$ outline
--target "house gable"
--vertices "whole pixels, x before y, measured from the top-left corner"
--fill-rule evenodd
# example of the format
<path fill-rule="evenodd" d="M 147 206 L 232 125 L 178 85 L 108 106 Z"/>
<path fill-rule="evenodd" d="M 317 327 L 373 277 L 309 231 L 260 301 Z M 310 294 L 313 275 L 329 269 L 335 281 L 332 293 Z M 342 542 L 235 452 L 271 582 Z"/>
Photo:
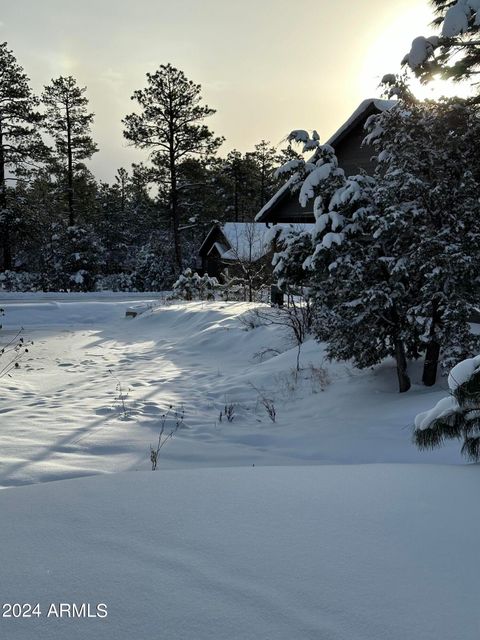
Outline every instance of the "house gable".
<path fill-rule="evenodd" d="M 392 107 L 396 101 L 370 99 L 363 102 L 347 121 L 326 143 L 334 148 L 340 167 L 344 170 L 346 175 L 355 175 L 362 170 L 371 175 L 374 170 L 374 164 L 372 160 L 373 153 L 371 147 L 361 145 L 365 136 L 365 123 L 370 116 L 381 112 Z M 282 186 L 268 203 L 262 209 L 256 217 L 256 221 L 271 223 L 311 223 L 315 221 L 313 210 L 313 201 L 309 202 L 304 209 L 298 201 L 298 193 L 292 193 L 287 182 Z"/>

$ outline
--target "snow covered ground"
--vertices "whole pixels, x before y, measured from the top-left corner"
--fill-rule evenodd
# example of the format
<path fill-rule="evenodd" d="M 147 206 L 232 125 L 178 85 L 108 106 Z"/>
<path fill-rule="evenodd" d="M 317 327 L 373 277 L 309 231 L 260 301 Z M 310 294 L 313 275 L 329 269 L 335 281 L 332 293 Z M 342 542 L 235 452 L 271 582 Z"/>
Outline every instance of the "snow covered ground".
<path fill-rule="evenodd" d="M 125 310 L 133 305 L 152 305 L 153 300 L 121 296 L 73 296 L 69 298 L 29 294 L 14 301 L 0 298 L 0 303 L 5 309 L 3 340 L 22 325 L 34 344 L 20 370 L 1 382 L 0 417 L 0 487 L 12 486 L 106 472 L 150 469 L 149 449 L 157 440 L 161 415 L 169 405 L 185 408 L 185 427 L 162 449 L 160 466 L 167 468 L 211 466 L 389 462 L 461 462 L 456 444 L 431 453 L 419 453 L 410 442 L 414 415 L 434 404 L 444 393 L 440 388 L 431 392 L 419 385 L 407 394 L 397 394 L 394 369 L 389 365 L 361 373 L 345 365 L 325 362 L 322 347 L 312 341 L 304 345 L 301 361 L 304 368 L 297 385 L 294 378 L 295 349 L 287 349 L 284 328 L 263 326 L 247 331 L 238 318 L 252 306 L 244 303 L 184 303 L 159 307 L 134 318 L 125 318 Z M 273 424 L 260 401 L 261 394 L 274 400 L 277 418 Z M 325 368 L 330 381 L 323 392 L 310 366 Z M 235 414 L 232 423 L 218 418 L 225 405 L 233 405 Z M 123 412 L 116 381 L 121 382 L 127 415 Z M 284 350 L 278 355 L 273 351 L 257 355 L 266 349 Z"/>
<path fill-rule="evenodd" d="M 0 380 L 0 480 L 1 602 L 40 603 L 41 616 L 28 619 L 0 618 L 0 637 L 10 640 L 49 639 L 115 640 L 157 637 L 163 640 L 284 639 L 478 639 L 480 620 L 475 600 L 480 578 L 476 539 L 479 523 L 474 506 L 479 467 L 462 463 L 456 442 L 434 452 L 418 452 L 410 441 L 414 417 L 445 395 L 446 381 L 429 390 L 417 384 L 406 394 L 398 394 L 392 364 L 361 372 L 343 364 L 326 363 L 322 347 L 311 340 L 302 348 L 302 370 L 296 383 L 293 371 L 296 356 L 281 327 L 261 326 L 247 330 L 240 318 L 253 306 L 245 303 L 186 303 L 157 305 L 155 296 L 115 294 L 0 294 L 0 305 L 6 312 L 0 337 L 4 340 L 21 328 L 34 345 L 13 377 Z M 163 413 L 169 405 L 185 408 L 185 424 L 161 451 L 157 473 L 150 472 L 150 446 L 156 443 Z M 108 616 L 100 620 L 46 617 L 50 603 L 107 604 Z M 277 422 L 270 421 L 260 397 L 273 400 Z M 226 404 L 233 406 L 234 420 L 218 419 Z M 133 319 L 124 315 L 134 305 L 145 312 Z M 119 397 L 118 381 L 122 386 L 126 412 Z M 420 380 L 420 370 L 412 370 L 413 382 Z"/>
<path fill-rule="evenodd" d="M 0 492 L 0 538 L 2 542 L 1 589 L 3 602 L 39 603 L 41 616 L 28 619 L 0 619 L 0 636 L 9 640 L 124 640 L 156 638 L 163 640 L 430 640 L 478 640 L 480 617 L 477 601 L 480 584 L 478 537 L 480 519 L 476 505 L 480 472 L 479 466 L 387 465 L 355 465 L 181 470 L 112 475 L 17 488 Z M 107 605 L 107 618 L 76 619 L 47 616 L 51 604 L 90 603 L 92 614 L 100 602 Z"/>

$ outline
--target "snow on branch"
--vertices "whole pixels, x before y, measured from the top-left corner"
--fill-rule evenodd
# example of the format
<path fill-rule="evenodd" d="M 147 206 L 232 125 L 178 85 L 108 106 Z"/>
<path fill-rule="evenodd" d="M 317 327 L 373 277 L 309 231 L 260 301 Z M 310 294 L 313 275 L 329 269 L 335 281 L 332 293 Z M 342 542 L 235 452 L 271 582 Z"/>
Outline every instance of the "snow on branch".
<path fill-rule="evenodd" d="M 292 159 L 281 166 L 277 168 L 274 174 L 275 178 L 278 178 L 285 174 L 291 173 L 291 172 L 295 171 L 304 165 L 304 161 L 301 159 Z"/>
<path fill-rule="evenodd" d="M 312 199 L 315 195 L 315 188 L 319 186 L 321 182 L 327 179 L 332 173 L 332 172 L 336 167 L 330 163 L 326 163 L 317 167 L 312 171 L 309 174 L 306 178 L 300 190 L 299 201 L 302 207 L 306 207 L 308 200 Z"/>
<path fill-rule="evenodd" d="M 476 461 L 480 460 L 480 355 L 462 361 L 451 370 L 447 381 L 452 395 L 442 399 L 431 409 L 416 416 L 415 421 L 415 443 L 422 449 L 433 448 L 441 444 L 447 439 L 463 439 L 462 454 L 471 460 Z"/>
<path fill-rule="evenodd" d="M 311 137 L 308 131 L 301 129 L 291 131 L 286 140 L 290 143 L 294 142 L 299 144 L 303 144 L 303 152 L 314 151 L 320 146 L 320 138 L 318 132 L 314 129 Z"/>
<path fill-rule="evenodd" d="M 419 36 L 412 41 L 410 52 L 406 55 L 402 61 L 402 64 L 408 64 L 410 68 L 415 69 L 425 63 L 432 55 L 434 51 L 439 45 L 439 38 L 436 36 L 432 36 L 428 38 L 421 36 Z"/>

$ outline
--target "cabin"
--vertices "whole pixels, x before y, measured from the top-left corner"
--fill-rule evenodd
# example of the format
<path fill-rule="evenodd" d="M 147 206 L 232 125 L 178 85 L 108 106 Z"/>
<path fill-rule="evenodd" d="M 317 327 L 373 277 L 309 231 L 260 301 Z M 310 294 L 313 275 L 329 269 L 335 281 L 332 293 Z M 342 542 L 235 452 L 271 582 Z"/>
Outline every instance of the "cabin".
<path fill-rule="evenodd" d="M 368 174 L 372 174 L 374 169 L 372 158 L 373 153 L 371 147 L 361 145 L 365 135 L 364 127 L 367 120 L 371 115 L 378 114 L 394 106 L 396 101 L 375 99 L 367 99 L 361 103 L 357 109 L 347 121 L 326 143 L 334 148 L 340 167 L 344 170 L 346 175 L 355 175 L 362 169 Z M 304 208 L 300 205 L 297 194 L 291 192 L 288 184 L 284 184 L 277 192 L 265 205 L 257 215 L 255 219 L 257 222 L 270 224 L 283 223 L 313 223 L 315 220 L 313 212 L 313 200 Z"/>
<path fill-rule="evenodd" d="M 291 192 L 288 183 L 285 183 L 257 215 L 254 222 L 228 222 L 215 224 L 208 233 L 199 250 L 197 261 L 197 270 L 202 274 L 206 273 L 221 280 L 223 274 L 235 277 L 247 271 L 261 273 L 265 276 L 267 272 L 272 272 L 271 261 L 273 250 L 270 243 L 271 233 L 270 226 L 291 226 L 313 230 L 315 220 L 313 212 L 313 200 L 303 209 L 298 200 L 298 194 Z M 373 174 L 372 147 L 363 147 L 362 142 L 365 136 L 365 123 L 371 115 L 378 114 L 394 106 L 395 101 L 375 99 L 369 99 L 362 102 L 353 114 L 327 142 L 335 151 L 340 165 L 347 175 L 354 175 L 363 170 L 369 174 Z"/>
<path fill-rule="evenodd" d="M 270 267 L 273 250 L 271 246 L 272 231 L 269 224 L 258 222 L 228 222 L 215 224 L 207 235 L 199 250 L 199 258 L 198 267 L 200 272 L 221 279 L 221 274 L 228 270 L 231 274 L 239 271 L 238 267 L 243 265 L 244 270 L 254 265 L 260 266 L 264 263 Z M 309 228 L 314 226 L 302 224 L 296 225 L 285 224 L 280 226 L 290 227 Z"/>
<path fill-rule="evenodd" d="M 216 223 L 209 231 L 199 250 L 199 266 L 202 272 L 219 279 L 221 273 L 228 267 L 241 262 L 253 263 L 261 259 L 268 253 L 266 236 L 268 231 L 267 225 L 260 223 L 228 222 L 226 223 Z"/>

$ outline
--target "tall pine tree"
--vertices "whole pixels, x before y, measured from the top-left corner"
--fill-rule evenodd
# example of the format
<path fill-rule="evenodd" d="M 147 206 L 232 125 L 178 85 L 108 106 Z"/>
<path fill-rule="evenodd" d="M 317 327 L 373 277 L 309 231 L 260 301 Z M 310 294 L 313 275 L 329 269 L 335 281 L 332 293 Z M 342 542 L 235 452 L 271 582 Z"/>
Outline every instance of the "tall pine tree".
<path fill-rule="evenodd" d="M 215 152 L 222 142 L 223 138 L 217 138 L 203 122 L 216 112 L 202 103 L 200 86 L 187 79 L 184 73 L 171 65 L 163 65 L 153 74 L 147 73 L 147 87 L 134 92 L 132 99 L 138 103 L 141 112 L 127 115 L 123 121 L 124 127 L 124 135 L 134 146 L 151 151 L 151 159 L 156 169 L 161 188 L 167 188 L 174 243 L 174 254 L 176 269 L 180 272 L 182 268 L 182 248 L 180 224 L 181 218 L 181 193 L 179 187 L 179 164 L 191 157 L 208 155 Z"/>
<path fill-rule="evenodd" d="M 29 85 L 29 80 L 13 54 L 7 47 L 7 43 L 1 43 L 0 48 L 0 203 L 0 221 L 2 256 L 2 266 L 4 270 L 12 269 L 13 259 L 12 236 L 13 230 L 13 222 L 12 208 L 9 203 L 9 196 L 14 196 L 15 188 L 8 189 L 7 184 L 9 180 L 15 181 L 15 177 L 22 174 L 31 164 L 32 160 L 44 157 L 45 149 L 39 137 L 38 130 L 40 116 L 36 110 L 38 99 L 33 95 Z"/>
<path fill-rule="evenodd" d="M 94 114 L 88 112 L 88 100 L 85 94 L 87 88 L 78 86 L 76 80 L 71 76 L 65 77 L 61 76 L 52 80 L 50 85 L 46 86 L 42 95 L 42 101 L 45 107 L 44 126 L 46 130 L 53 139 L 55 144 L 57 169 L 65 176 L 65 181 L 67 201 L 69 226 L 74 226 L 76 222 L 75 176 L 78 169 L 83 170 L 82 161 L 90 158 L 98 149 L 91 135 L 91 130 Z"/>

